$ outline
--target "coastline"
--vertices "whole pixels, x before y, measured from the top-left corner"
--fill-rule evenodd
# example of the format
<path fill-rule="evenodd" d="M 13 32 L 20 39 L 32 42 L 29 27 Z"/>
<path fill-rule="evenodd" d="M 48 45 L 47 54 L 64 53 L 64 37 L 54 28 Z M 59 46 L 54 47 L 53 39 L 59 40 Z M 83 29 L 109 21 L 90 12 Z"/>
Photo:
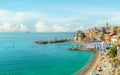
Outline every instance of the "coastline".
<path fill-rule="evenodd" d="M 90 75 L 90 73 L 92 73 L 94 71 L 97 64 L 100 58 L 99 51 L 93 51 L 95 55 L 87 66 L 81 71 L 76 74 L 77 75 Z"/>

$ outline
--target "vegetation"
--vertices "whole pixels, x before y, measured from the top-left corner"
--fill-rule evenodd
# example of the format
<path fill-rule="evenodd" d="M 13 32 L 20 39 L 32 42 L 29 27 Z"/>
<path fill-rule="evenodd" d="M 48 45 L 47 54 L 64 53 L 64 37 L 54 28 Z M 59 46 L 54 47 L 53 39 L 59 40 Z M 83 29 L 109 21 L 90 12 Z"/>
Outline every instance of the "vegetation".
<path fill-rule="evenodd" d="M 120 59 L 117 58 L 117 46 L 120 46 L 120 45 L 114 45 L 114 46 L 110 48 L 107 54 L 110 58 L 109 62 L 111 63 L 113 69 L 116 70 L 116 75 L 120 75 Z M 114 71 L 114 73 L 115 73 L 115 72 Z"/>
<path fill-rule="evenodd" d="M 78 31 L 76 35 L 78 36 L 82 36 L 83 32 L 82 31 Z"/>
<path fill-rule="evenodd" d="M 107 55 L 109 55 L 111 57 L 116 57 L 117 55 L 117 46 L 119 45 L 114 45 L 114 46 L 110 48 Z"/>

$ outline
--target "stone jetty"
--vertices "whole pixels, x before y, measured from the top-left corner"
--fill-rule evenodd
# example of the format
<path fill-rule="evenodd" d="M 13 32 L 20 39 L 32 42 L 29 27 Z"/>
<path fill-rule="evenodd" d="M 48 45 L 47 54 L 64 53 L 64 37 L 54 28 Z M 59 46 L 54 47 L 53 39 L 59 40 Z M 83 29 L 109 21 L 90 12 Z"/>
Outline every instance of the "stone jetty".
<path fill-rule="evenodd" d="M 69 50 L 74 50 L 72 51 L 77 50 L 78 50 L 81 51 L 79 50 L 83 51 L 81 50 L 87 51 L 91 51 L 95 49 L 91 48 L 79 48 L 71 47 L 73 48 L 69 48 Z"/>
<path fill-rule="evenodd" d="M 41 44 L 45 44 L 54 43 L 65 42 L 69 42 L 73 40 L 71 39 L 55 39 L 53 40 L 45 40 L 37 41 L 34 43 Z"/>

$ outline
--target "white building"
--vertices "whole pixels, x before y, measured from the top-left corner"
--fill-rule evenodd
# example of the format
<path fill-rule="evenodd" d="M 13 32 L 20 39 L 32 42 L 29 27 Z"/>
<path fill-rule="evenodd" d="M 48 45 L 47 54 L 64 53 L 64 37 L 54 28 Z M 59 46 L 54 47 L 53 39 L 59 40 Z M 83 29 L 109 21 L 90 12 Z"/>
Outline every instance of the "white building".
<path fill-rule="evenodd" d="M 118 41 L 118 37 L 119 36 L 115 35 L 111 37 L 111 44 L 116 44 Z"/>

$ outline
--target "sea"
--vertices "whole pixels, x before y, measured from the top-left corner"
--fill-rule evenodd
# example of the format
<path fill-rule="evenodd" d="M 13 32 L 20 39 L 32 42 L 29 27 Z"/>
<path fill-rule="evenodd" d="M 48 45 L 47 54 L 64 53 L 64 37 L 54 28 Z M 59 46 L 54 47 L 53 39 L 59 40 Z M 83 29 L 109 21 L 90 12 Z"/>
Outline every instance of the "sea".
<path fill-rule="evenodd" d="M 36 33 L 28 32 L 24 33 L 16 32 L 5 32 L 0 33 L 0 75 L 75 75 L 86 67 L 86 65 L 88 65 L 93 57 L 94 57 L 94 53 L 89 51 L 72 51 L 68 50 L 69 48 L 74 47 L 81 47 L 80 45 L 70 42 L 57 43 L 47 44 L 36 44 L 35 41 L 42 40 L 61 39 L 68 38 L 72 38 L 74 37 L 74 33 Z"/>

